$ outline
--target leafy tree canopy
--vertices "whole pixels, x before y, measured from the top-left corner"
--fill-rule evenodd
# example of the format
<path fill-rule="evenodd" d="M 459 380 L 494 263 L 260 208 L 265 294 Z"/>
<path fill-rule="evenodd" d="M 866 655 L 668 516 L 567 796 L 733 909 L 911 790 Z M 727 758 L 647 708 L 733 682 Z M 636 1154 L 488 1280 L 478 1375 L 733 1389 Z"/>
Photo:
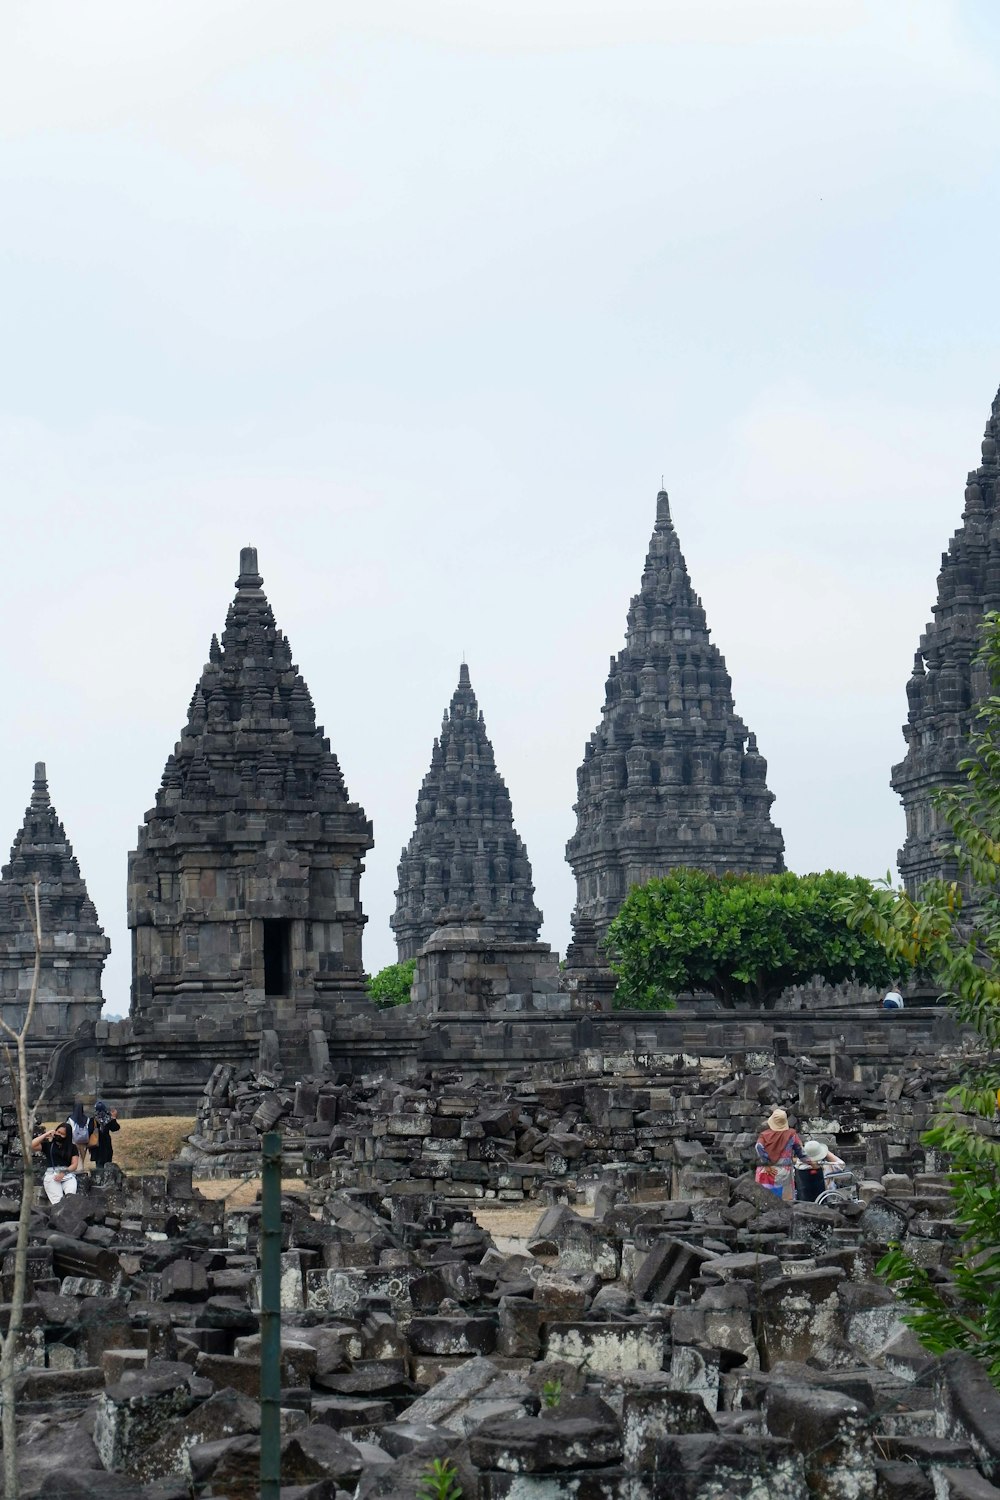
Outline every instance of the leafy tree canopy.
<path fill-rule="evenodd" d="M 367 989 L 369 997 L 379 1006 L 385 1008 L 408 1003 L 416 967 L 416 959 L 410 959 L 384 968 L 369 979 Z"/>
<path fill-rule="evenodd" d="M 992 690 L 977 714 L 970 742 L 970 757 L 960 766 L 966 781 L 935 799 L 951 834 L 951 853 L 957 864 L 962 882 L 929 882 L 917 900 L 887 887 L 854 902 L 849 920 L 881 942 L 888 956 L 933 974 L 958 1019 L 976 1030 L 980 1047 L 964 1078 L 945 1095 L 940 1112 L 923 1143 L 948 1155 L 954 1213 L 962 1238 L 962 1250 L 945 1282 L 933 1277 L 898 1246 L 893 1246 L 878 1268 L 912 1310 L 906 1319 L 931 1352 L 961 1349 L 983 1361 L 994 1383 L 1000 1388 L 1000 1138 L 997 1121 L 1000 1081 L 1000 613 L 986 615 L 979 661 L 988 671 Z M 975 895 L 971 903 L 963 903 L 963 889 Z"/>
<path fill-rule="evenodd" d="M 679 993 L 708 991 L 726 1005 L 771 1006 L 785 988 L 820 975 L 832 984 L 851 979 L 881 987 L 908 969 L 906 964 L 889 956 L 882 945 L 866 932 L 848 925 L 844 898 L 869 899 L 875 891 L 870 881 L 836 872 L 800 876 L 790 873 L 766 876 L 727 874 L 720 878 L 694 869 L 682 869 L 631 890 L 608 933 L 607 948 L 619 980 L 617 1006 L 645 1009 L 669 1008 Z"/>

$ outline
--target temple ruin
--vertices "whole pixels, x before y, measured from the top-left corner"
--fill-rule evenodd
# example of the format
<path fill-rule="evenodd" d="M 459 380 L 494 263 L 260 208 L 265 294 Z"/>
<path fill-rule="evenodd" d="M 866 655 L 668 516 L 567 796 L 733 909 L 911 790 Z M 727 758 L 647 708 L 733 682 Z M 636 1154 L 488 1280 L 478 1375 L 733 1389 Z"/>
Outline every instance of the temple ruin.
<path fill-rule="evenodd" d="M 954 877 L 955 867 L 947 852 L 947 830 L 934 800 L 937 792 L 960 781 L 958 765 L 967 754 L 973 716 L 988 687 L 986 673 L 975 664 L 984 613 L 1000 607 L 1000 395 L 998 391 L 984 432 L 980 466 L 968 475 L 962 521 L 942 558 L 932 620 L 921 637 L 907 689 L 908 717 L 903 732 L 907 747 L 904 759 L 892 769 L 891 785 L 904 803 L 907 836 L 897 859 L 908 891 L 915 894 L 929 879 Z"/>
<path fill-rule="evenodd" d="M 31 800 L 0 877 L 0 1009 L 4 1022 L 18 1030 L 23 1025 L 29 1002 L 34 967 L 33 888 L 37 877 L 43 941 L 38 996 L 30 1034 L 37 1040 L 52 1041 L 65 1038 L 84 1022 L 98 1022 L 104 1001 L 101 985 L 102 973 L 110 948 L 64 828 L 50 800 L 45 763 L 35 764 Z"/>
<path fill-rule="evenodd" d="M 701 599 L 694 593 L 671 516 L 667 492 L 657 495 L 656 519 L 639 590 L 629 605 L 625 647 L 611 662 L 601 723 L 589 740 L 577 778 L 577 828 L 566 851 L 578 886 L 573 932 L 576 950 L 601 942 L 631 887 L 682 866 L 722 874 L 729 871 L 771 874 L 784 869 L 782 835 L 771 821 L 766 762 L 734 708 L 731 683 L 722 655 L 711 640 Z"/>
<path fill-rule="evenodd" d="M 514 826 L 510 795 L 495 762 L 493 749 L 471 683 L 468 665 L 461 663 L 459 681 L 432 749 L 431 762 L 417 798 L 415 831 L 400 858 L 396 909 L 390 920 L 400 960 L 414 958 L 433 933 L 443 908 L 477 906 L 499 942 L 536 943 L 543 915 L 535 906 L 531 870 L 526 849 Z"/>
<path fill-rule="evenodd" d="M 316 718 L 311 697 L 264 594 L 255 549 L 246 546 L 221 642 L 213 636 L 208 661 L 195 689 L 181 738 L 168 758 L 154 806 L 147 814 L 128 868 L 128 920 L 133 939 L 132 1022 L 155 1053 L 158 1035 L 175 1036 L 204 1022 L 215 1029 L 253 1019 L 260 1029 L 274 1032 L 292 1060 L 302 1055 L 311 1012 L 327 1018 L 341 1005 L 364 995 L 360 885 L 364 855 L 374 842 L 363 809 L 349 799 L 340 767 Z"/>

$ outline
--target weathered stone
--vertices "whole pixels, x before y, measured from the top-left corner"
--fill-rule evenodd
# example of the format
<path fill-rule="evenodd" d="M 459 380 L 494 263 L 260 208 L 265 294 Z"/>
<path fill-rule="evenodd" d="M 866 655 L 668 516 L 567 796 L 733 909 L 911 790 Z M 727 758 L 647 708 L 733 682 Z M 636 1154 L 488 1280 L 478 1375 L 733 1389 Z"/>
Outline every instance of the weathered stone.
<path fill-rule="evenodd" d="M 94 1442 L 105 1468 L 138 1475 L 145 1451 L 163 1437 L 172 1419 L 185 1413 L 192 1404 L 188 1387 L 174 1376 L 132 1375 L 128 1381 L 109 1388 L 99 1402 L 94 1430 Z"/>
<path fill-rule="evenodd" d="M 657 1468 L 664 1476 L 668 1486 L 663 1492 L 677 1500 L 749 1500 L 807 1500 L 808 1495 L 802 1459 L 789 1442 L 771 1438 L 706 1434 L 679 1434 L 661 1438 L 657 1450 Z"/>
<path fill-rule="evenodd" d="M 601 1401 L 593 1397 L 571 1397 L 537 1418 L 522 1417 L 514 1421 L 504 1420 L 484 1423 L 469 1439 L 469 1450 L 473 1463 L 481 1469 L 527 1474 L 592 1467 L 613 1463 L 621 1458 L 622 1446 L 621 1434 L 613 1412 Z"/>
<path fill-rule="evenodd" d="M 790 1439 L 803 1455 L 806 1477 L 811 1494 L 826 1500 L 872 1500 L 876 1488 L 871 1427 L 865 1409 L 839 1393 L 812 1388 L 796 1389 L 786 1385 L 771 1385 L 765 1399 L 765 1414 L 768 1431 L 775 1437 Z"/>

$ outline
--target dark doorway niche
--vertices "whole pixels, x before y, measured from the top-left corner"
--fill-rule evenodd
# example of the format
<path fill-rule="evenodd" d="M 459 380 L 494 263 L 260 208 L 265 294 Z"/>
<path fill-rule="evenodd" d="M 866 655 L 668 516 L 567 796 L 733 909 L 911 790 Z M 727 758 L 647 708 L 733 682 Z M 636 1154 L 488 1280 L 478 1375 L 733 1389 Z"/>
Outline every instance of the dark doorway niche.
<path fill-rule="evenodd" d="M 264 989 L 266 996 L 286 996 L 290 993 L 291 970 L 291 921 L 287 919 L 263 919 L 263 933 Z"/>

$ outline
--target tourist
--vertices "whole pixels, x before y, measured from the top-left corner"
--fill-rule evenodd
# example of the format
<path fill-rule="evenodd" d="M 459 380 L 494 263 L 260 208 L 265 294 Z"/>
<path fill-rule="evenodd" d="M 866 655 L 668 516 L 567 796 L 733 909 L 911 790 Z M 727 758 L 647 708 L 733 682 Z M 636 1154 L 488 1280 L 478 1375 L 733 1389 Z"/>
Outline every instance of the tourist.
<path fill-rule="evenodd" d="M 882 1002 L 882 1008 L 888 1010 L 896 1010 L 904 1008 L 904 1001 L 902 996 L 899 992 L 896 983 L 886 994 Z"/>
<path fill-rule="evenodd" d="M 756 1173 L 756 1181 L 787 1201 L 792 1201 L 794 1188 L 793 1169 L 795 1160 L 805 1160 L 801 1140 L 797 1133 L 789 1127 L 787 1113 L 782 1109 L 776 1108 L 768 1118 L 765 1128 L 758 1137 L 755 1149 L 759 1164 Z"/>
<path fill-rule="evenodd" d="M 813 1140 L 805 1143 L 803 1150 L 806 1161 L 797 1167 L 795 1173 L 796 1197 L 802 1201 L 815 1202 L 826 1190 L 829 1176 L 844 1170 L 845 1163 L 820 1142 Z"/>
<path fill-rule="evenodd" d="M 77 1101 L 66 1122 L 70 1129 L 72 1141 L 79 1151 L 81 1164 L 85 1164 L 91 1135 L 93 1131 L 93 1121 L 88 1117 L 83 1102 Z"/>
<path fill-rule="evenodd" d="M 117 1109 L 110 1109 L 105 1101 L 98 1099 L 95 1104 L 94 1123 L 96 1138 L 92 1153 L 94 1166 L 100 1168 L 111 1164 L 113 1157 L 113 1149 L 112 1134 L 120 1129 Z"/>
<path fill-rule="evenodd" d="M 32 1141 L 32 1150 L 41 1152 L 47 1164 L 43 1180 L 43 1189 L 50 1203 L 57 1204 L 65 1195 L 77 1193 L 76 1172 L 80 1170 L 81 1160 L 79 1149 L 73 1142 L 71 1125 L 64 1122 L 41 1134 Z"/>

